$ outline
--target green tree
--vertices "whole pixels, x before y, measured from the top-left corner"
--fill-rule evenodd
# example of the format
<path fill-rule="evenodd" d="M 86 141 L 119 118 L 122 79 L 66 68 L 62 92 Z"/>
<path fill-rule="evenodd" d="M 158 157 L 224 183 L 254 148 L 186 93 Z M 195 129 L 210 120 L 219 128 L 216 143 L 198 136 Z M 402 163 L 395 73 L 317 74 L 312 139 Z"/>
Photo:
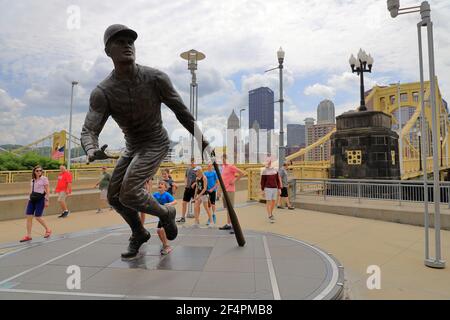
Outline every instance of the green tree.
<path fill-rule="evenodd" d="M 60 165 L 58 161 L 39 155 L 33 152 L 29 152 L 23 155 L 19 156 L 9 153 L 4 153 L 0 154 L 0 171 L 30 170 L 37 165 L 41 165 L 45 170 L 52 169 L 57 169 Z"/>

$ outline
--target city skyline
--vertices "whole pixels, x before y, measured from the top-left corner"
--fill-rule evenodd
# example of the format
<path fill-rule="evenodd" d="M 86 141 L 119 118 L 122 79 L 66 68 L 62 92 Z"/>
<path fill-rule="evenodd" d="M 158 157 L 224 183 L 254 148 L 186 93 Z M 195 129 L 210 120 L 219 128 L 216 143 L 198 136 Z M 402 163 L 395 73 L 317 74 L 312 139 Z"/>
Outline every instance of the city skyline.
<path fill-rule="evenodd" d="M 113 1 L 103 4 L 81 1 L 74 7 L 53 1 L 47 1 L 39 4 L 29 1 L 8 4 L 8 14 L 0 21 L 0 40 L 4 49 L 0 54 L 0 144 L 10 143 L 27 144 L 31 137 L 39 138 L 68 127 L 68 112 L 70 100 L 70 82 L 75 80 L 80 82 L 75 90 L 73 126 L 74 134 L 78 136 L 88 105 L 89 95 L 95 84 L 107 76 L 112 69 L 111 61 L 104 54 L 102 40 L 104 30 L 111 23 L 123 23 L 135 28 L 139 35 L 136 45 L 138 63 L 158 68 L 169 74 L 185 103 L 189 102 L 189 72 L 185 61 L 178 57 L 180 53 L 193 48 L 203 51 L 207 57 L 198 66 L 199 100 L 199 119 L 205 127 L 226 126 L 226 120 L 232 109 L 247 105 L 248 90 L 263 86 L 271 88 L 278 100 L 278 76 L 276 72 L 264 74 L 264 70 L 277 66 L 276 51 L 281 45 L 286 51 L 284 80 L 285 88 L 285 124 L 302 122 L 306 117 L 314 117 L 316 104 L 323 99 L 332 99 L 336 106 L 336 115 L 358 107 L 358 77 L 350 72 L 347 61 L 350 54 L 363 47 L 374 54 L 377 66 L 376 71 L 365 80 L 367 89 L 376 84 L 418 81 L 416 30 L 411 27 L 411 16 L 394 22 L 390 17 L 384 1 L 369 1 L 362 3 L 345 3 L 335 0 L 314 3 L 291 1 L 269 3 L 230 1 L 226 6 L 202 1 L 188 5 L 182 2 L 163 4 L 150 1 L 133 3 L 123 10 L 115 10 L 117 3 Z M 446 1 L 433 1 L 435 30 L 436 70 L 443 96 L 447 99 L 450 92 L 449 66 L 444 62 L 450 51 L 449 20 L 450 9 Z M 115 149 L 123 146 L 122 133 L 112 121 L 108 121 L 99 141 Z M 167 131 L 188 134 L 177 123 L 172 112 L 163 106 L 163 115 Z M 79 29 L 70 19 L 76 11 L 78 7 L 80 15 Z M 275 129 L 279 129 L 279 106 L 275 104 Z M 245 111 L 242 115 L 243 124 L 249 121 Z M 197 31 L 186 36 L 185 29 Z M 328 17 L 317 22 L 316 16 Z M 392 42 L 397 44 L 395 53 L 392 49 Z M 263 26 L 259 21 L 267 21 Z M 21 24 L 20 30 L 14 27 Z"/>

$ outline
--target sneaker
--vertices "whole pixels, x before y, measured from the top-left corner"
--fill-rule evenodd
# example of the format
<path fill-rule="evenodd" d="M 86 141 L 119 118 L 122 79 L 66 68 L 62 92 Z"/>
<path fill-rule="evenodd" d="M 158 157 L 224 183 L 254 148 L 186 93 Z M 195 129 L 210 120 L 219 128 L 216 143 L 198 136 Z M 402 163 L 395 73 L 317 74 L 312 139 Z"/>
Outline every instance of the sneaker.
<path fill-rule="evenodd" d="M 275 220 L 275 219 L 274 215 L 272 215 L 268 218 L 271 220 Z"/>
<path fill-rule="evenodd" d="M 291 206 L 292 207 L 288 207 L 289 210 L 295 210 L 295 207 Z"/>
<path fill-rule="evenodd" d="M 216 219 L 216 215 L 217 214 L 213 213 L 212 217 L 214 225 L 215 225 L 217 220 Z"/>
<path fill-rule="evenodd" d="M 160 254 L 162 255 L 166 255 L 170 254 L 173 250 L 174 249 L 170 246 L 166 247 L 165 247 L 160 250 Z"/>
<path fill-rule="evenodd" d="M 26 236 L 20 240 L 21 243 L 30 241 L 33 239 L 31 237 L 27 236 Z"/>
<path fill-rule="evenodd" d="M 227 224 L 225 224 L 225 225 L 219 228 L 219 230 L 231 230 L 232 229 L 231 225 Z"/>
<path fill-rule="evenodd" d="M 278 209 L 283 209 L 285 208 L 281 206 L 277 206 Z"/>
<path fill-rule="evenodd" d="M 229 232 L 229 234 L 235 234 L 234 230 L 232 228 Z"/>
<path fill-rule="evenodd" d="M 209 218 L 206 224 L 206 226 L 210 226 L 211 222 Z"/>
<path fill-rule="evenodd" d="M 44 238 L 49 238 L 51 236 L 52 232 L 51 230 L 47 230 L 45 233 Z"/>
<path fill-rule="evenodd" d="M 96 213 L 101 213 L 102 211 L 102 209 L 97 209 Z"/>
<path fill-rule="evenodd" d="M 65 211 L 59 216 L 57 217 L 60 218 L 66 218 L 68 216 L 69 212 L 70 211 Z"/>
<path fill-rule="evenodd" d="M 179 223 L 185 223 L 186 221 L 184 217 L 179 218 L 176 222 Z"/>
<path fill-rule="evenodd" d="M 194 214 L 191 213 L 190 215 L 188 212 L 187 217 L 187 218 L 191 218 L 189 219 L 195 218 Z"/>
<path fill-rule="evenodd" d="M 140 247 L 141 247 L 143 243 L 147 242 L 150 238 L 151 236 L 150 234 L 146 229 L 145 232 L 140 233 L 142 234 L 134 235 L 132 236 L 128 247 L 128 251 L 121 254 L 122 259 L 126 259 L 125 260 L 134 258 L 138 255 Z"/>
<path fill-rule="evenodd" d="M 168 211 L 167 214 L 161 217 L 160 218 L 161 225 L 164 229 L 168 240 L 173 241 L 171 240 L 175 240 L 178 234 L 178 229 L 175 221 L 176 213 L 176 208 L 174 207 L 167 207 Z"/>

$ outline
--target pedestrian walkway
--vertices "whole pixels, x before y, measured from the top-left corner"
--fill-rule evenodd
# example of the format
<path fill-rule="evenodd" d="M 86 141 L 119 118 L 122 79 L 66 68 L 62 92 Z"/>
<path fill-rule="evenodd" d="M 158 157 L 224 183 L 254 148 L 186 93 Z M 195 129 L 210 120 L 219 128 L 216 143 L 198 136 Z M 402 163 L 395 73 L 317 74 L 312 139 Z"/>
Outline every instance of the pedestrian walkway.
<path fill-rule="evenodd" d="M 424 235 L 423 228 L 414 226 L 299 209 L 292 211 L 275 209 L 276 222 L 272 225 L 267 222 L 264 204 L 253 203 L 236 209 L 242 227 L 246 233 L 250 230 L 287 236 L 315 246 L 336 257 L 345 268 L 345 298 L 352 299 L 450 299 L 450 266 L 443 270 L 434 270 L 424 266 Z M 94 211 L 72 213 L 66 220 L 48 216 L 47 220 L 57 234 L 124 225 L 120 216 L 114 212 L 105 212 L 97 215 Z M 23 234 L 26 222 L 22 219 L 12 221 L 0 222 L 0 243 L 10 243 L 18 240 Z M 367 289 L 368 268 L 375 265 L 381 268 L 381 290 L 371 290 Z M 450 231 L 442 230 L 442 254 L 444 259 L 450 260 Z M 225 223 L 226 217 L 223 211 L 218 213 L 218 226 Z M 35 233 L 32 240 L 41 241 L 42 234 Z M 11 243 L 9 247 L 3 246 L 3 253 L 12 251 Z M 206 217 L 202 214 L 201 221 L 206 224 Z M 187 227 L 193 221 L 188 218 Z M 150 222 L 148 228 L 155 226 Z M 433 239 L 433 233 L 432 229 L 430 238 Z M 15 249 L 19 243 L 14 242 Z"/>

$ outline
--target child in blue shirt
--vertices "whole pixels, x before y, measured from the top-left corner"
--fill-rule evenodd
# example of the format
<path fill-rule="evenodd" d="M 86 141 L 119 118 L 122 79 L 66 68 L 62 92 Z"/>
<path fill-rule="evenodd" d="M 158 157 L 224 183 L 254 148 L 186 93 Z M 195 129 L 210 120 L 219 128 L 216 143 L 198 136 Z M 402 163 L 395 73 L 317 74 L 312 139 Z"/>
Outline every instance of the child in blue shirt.
<path fill-rule="evenodd" d="M 171 194 L 167 192 L 168 188 L 168 184 L 162 180 L 158 182 L 158 192 L 153 193 L 153 196 L 161 205 L 172 206 L 176 205 L 177 201 L 175 199 Z M 161 251 L 160 250 L 161 255 L 167 255 L 173 250 L 169 243 L 164 228 L 163 229 L 159 220 L 157 228 L 157 233 L 163 245 Z M 145 218 L 145 213 L 141 213 L 141 220 L 144 226 Z"/>
<path fill-rule="evenodd" d="M 216 193 L 218 189 L 219 183 L 218 177 L 215 171 L 214 170 L 212 163 L 209 163 L 207 169 L 204 173 L 207 179 L 207 193 L 209 197 L 209 201 L 208 205 L 211 207 L 212 211 L 212 216 L 213 222 L 215 225 L 216 223 L 216 206 L 215 204 L 217 195 Z M 212 223 L 210 220 L 209 223 Z"/>

